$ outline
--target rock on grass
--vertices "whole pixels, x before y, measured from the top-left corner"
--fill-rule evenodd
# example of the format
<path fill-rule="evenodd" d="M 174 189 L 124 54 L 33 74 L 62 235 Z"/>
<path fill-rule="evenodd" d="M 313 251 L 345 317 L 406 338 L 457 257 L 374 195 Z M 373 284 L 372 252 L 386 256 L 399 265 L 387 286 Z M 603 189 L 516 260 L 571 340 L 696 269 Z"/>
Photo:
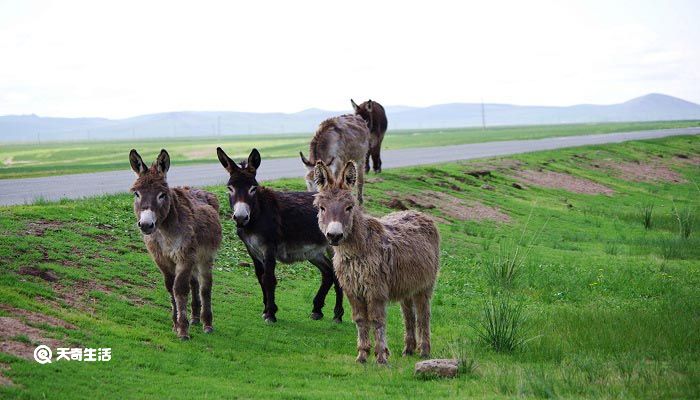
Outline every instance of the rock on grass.
<path fill-rule="evenodd" d="M 455 359 L 432 359 L 421 361 L 416 363 L 414 373 L 416 377 L 426 378 L 439 377 L 445 377 L 449 378 L 457 376 L 459 361 Z"/>

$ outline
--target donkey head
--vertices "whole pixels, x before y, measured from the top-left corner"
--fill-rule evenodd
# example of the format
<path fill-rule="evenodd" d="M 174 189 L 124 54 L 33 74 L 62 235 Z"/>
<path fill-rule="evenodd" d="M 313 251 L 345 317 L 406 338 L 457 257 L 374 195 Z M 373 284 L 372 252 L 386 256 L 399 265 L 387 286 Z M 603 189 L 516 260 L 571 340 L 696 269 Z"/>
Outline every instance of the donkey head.
<path fill-rule="evenodd" d="M 337 181 L 330 170 L 323 162 L 319 160 L 315 167 L 315 180 L 320 192 L 315 195 L 314 205 L 319 209 L 318 217 L 319 227 L 331 245 L 336 246 L 349 235 L 352 230 L 353 217 L 355 212 L 362 212 L 356 207 L 356 197 L 351 193 L 357 179 L 357 171 L 355 163 L 351 161 L 345 165 Z"/>
<path fill-rule="evenodd" d="M 312 192 L 319 190 L 315 181 L 315 162 L 308 159 L 303 155 L 303 152 L 299 152 L 301 159 L 302 163 L 306 166 L 307 170 L 307 174 L 305 176 L 305 180 L 307 188 L 307 191 Z M 333 157 L 324 165 L 332 166 L 334 161 L 335 161 L 335 157 Z"/>
<path fill-rule="evenodd" d="M 136 150 L 132 149 L 129 156 L 130 164 L 132 169 L 136 174 L 137 178 L 130 190 L 134 195 L 134 211 L 138 220 L 137 225 L 144 234 L 148 235 L 153 233 L 167 217 L 170 211 L 171 201 L 169 188 L 167 182 L 166 175 L 170 165 L 170 157 L 166 150 L 162 149 L 156 161 L 148 168 Z"/>
<path fill-rule="evenodd" d="M 249 223 L 253 215 L 257 213 L 257 209 L 256 192 L 259 185 L 256 179 L 256 172 L 261 163 L 261 156 L 257 149 L 253 149 L 250 154 L 247 161 L 237 164 L 230 158 L 226 154 L 219 146 L 217 152 L 219 160 L 230 175 L 227 185 L 229 192 L 229 202 L 230 206 L 233 211 L 233 218 L 238 226 L 244 226 Z"/>
<path fill-rule="evenodd" d="M 351 99 L 351 103 L 356 114 L 363 118 L 367 124 L 370 131 L 372 131 L 373 127 L 373 122 L 372 113 L 373 103 L 371 99 L 365 102 L 358 105 Z"/>

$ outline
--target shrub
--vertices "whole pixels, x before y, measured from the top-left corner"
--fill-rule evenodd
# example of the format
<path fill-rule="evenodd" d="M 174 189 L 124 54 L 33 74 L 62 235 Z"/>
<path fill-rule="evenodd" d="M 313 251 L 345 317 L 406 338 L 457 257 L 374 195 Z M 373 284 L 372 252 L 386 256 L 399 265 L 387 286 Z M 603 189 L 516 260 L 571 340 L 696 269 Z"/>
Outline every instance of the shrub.
<path fill-rule="evenodd" d="M 481 320 L 477 327 L 477 335 L 482 342 L 497 352 L 512 352 L 521 347 L 525 342 L 523 335 L 523 325 L 525 321 L 521 305 L 513 303 L 509 297 L 503 297 L 489 299 L 484 305 Z"/>

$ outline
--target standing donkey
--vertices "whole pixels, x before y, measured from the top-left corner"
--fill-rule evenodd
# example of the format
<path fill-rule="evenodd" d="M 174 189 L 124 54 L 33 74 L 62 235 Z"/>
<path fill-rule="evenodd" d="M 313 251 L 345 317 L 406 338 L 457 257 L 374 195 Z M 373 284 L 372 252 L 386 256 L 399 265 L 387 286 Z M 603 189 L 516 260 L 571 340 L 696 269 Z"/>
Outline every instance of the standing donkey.
<path fill-rule="evenodd" d="M 382 142 L 388 126 L 388 123 L 385 111 L 382 105 L 371 100 L 371 99 L 358 105 L 351 98 L 351 103 L 356 114 L 362 117 L 366 122 L 370 131 L 370 144 L 369 151 L 366 157 L 365 168 L 365 172 L 369 172 L 370 166 L 370 157 L 371 155 L 373 166 L 374 173 L 380 173 L 382 164 L 380 154 Z"/>
<path fill-rule="evenodd" d="M 213 260 L 221 242 L 221 227 L 218 214 L 219 204 L 214 194 L 205 191 L 183 187 L 169 188 L 166 177 L 170 164 L 170 157 L 164 149 L 149 169 L 137 151 L 132 149 L 129 156 L 131 167 L 138 177 L 130 190 L 134 195 L 134 211 L 138 219 L 138 226 L 143 234 L 143 239 L 150 254 L 164 276 L 165 286 L 171 296 L 173 329 L 182 340 L 189 339 L 189 322 L 187 318 L 187 305 L 188 291 L 192 292 L 192 324 L 199 324 L 201 315 L 204 333 L 213 332 L 211 300 Z"/>
<path fill-rule="evenodd" d="M 337 180 L 324 163 L 319 161 L 315 169 L 315 179 L 320 190 L 313 203 L 318 207 L 318 223 L 334 250 L 333 264 L 339 281 L 352 306 L 352 317 L 357 326 L 358 334 L 358 362 L 365 362 L 371 345 L 369 335 L 369 328 L 374 326 L 376 361 L 381 364 L 386 363 L 389 352 L 386 340 L 386 309 L 389 301 L 401 301 L 405 326 L 405 340 L 404 355 L 412 355 L 416 348 L 416 323 L 420 342 L 420 356 L 427 357 L 430 352 L 430 303 L 439 267 L 439 233 L 433 221 L 425 215 L 415 211 L 405 211 L 392 213 L 378 219 L 362 213 L 350 191 L 357 181 L 357 169 L 353 162 L 348 162 Z"/>
<path fill-rule="evenodd" d="M 338 172 L 345 162 L 354 161 L 359 164 L 364 162 L 369 150 L 370 135 L 367 123 L 359 116 L 347 114 L 341 116 L 330 118 L 322 122 L 316 132 L 309 146 L 309 159 L 305 158 L 302 152 L 300 152 L 301 159 L 308 171 L 305 178 L 308 191 L 316 191 L 317 187 L 314 181 L 314 169 L 316 161 L 322 161 L 328 165 L 334 173 Z M 363 204 L 364 171 L 360 171 L 358 178 L 357 195 L 359 203 Z"/>
<path fill-rule="evenodd" d="M 239 165 L 229 158 L 221 148 L 217 148 L 217 154 L 221 163 L 230 175 L 227 186 L 229 191 L 229 199 L 239 238 L 243 241 L 253 261 L 257 278 L 262 290 L 264 308 L 262 316 L 266 322 L 276 322 L 276 313 L 278 308 L 275 302 L 275 292 L 277 281 L 275 275 L 276 260 L 286 263 L 308 260 L 320 270 L 322 277 L 321 285 L 313 301 L 312 319 L 317 320 L 323 317 L 322 309 L 329 289 L 334 285 L 336 297 L 334 312 L 334 322 L 341 322 L 344 311 L 342 291 L 333 271 L 333 266 L 329 256 L 332 251 L 318 227 L 312 192 L 279 192 L 260 186 L 256 179 L 256 172 L 262 160 L 257 149 L 253 149 L 247 160 Z"/>

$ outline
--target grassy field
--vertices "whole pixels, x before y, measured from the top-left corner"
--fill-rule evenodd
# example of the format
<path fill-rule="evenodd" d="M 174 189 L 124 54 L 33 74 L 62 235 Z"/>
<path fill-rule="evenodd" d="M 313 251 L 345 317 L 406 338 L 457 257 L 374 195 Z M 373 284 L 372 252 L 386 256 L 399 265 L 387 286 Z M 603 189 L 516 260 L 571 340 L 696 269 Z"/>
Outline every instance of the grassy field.
<path fill-rule="evenodd" d="M 506 158 L 384 171 L 365 186 L 367 211 L 380 216 L 403 204 L 420 208 L 438 218 L 442 239 L 441 271 L 433 303 L 433 356 L 459 356 L 464 362 L 462 375 L 450 380 L 420 380 L 413 377 L 415 357 L 401 358 L 402 326 L 399 306 L 391 305 L 388 315 L 389 367 L 355 364 L 355 326 L 347 319 L 341 324 L 332 323 L 328 304 L 324 320 L 310 321 L 311 301 L 320 278 L 315 268 L 305 264 L 278 267 L 278 323 L 270 326 L 262 321 L 259 287 L 252 268 L 238 263 L 249 260 L 242 243 L 236 239 L 227 204 L 222 207 L 225 241 L 215 266 L 213 302 L 215 333 L 207 336 L 195 329 L 189 342 L 180 342 L 170 330 L 169 301 L 161 277 L 142 244 L 131 209 L 131 196 L 121 195 L 78 201 L 0 208 L 0 317 L 27 330 L 2 339 L 4 344 L 29 349 L 50 339 L 72 347 L 112 347 L 112 361 L 99 363 L 58 361 L 45 365 L 0 352 L 0 376 L 14 383 L 0 386 L 0 398 L 433 398 L 698 398 L 700 394 L 700 223 L 697 217 L 700 204 L 700 137 L 694 136 L 534 153 Z M 532 179 L 543 176 L 560 179 L 555 186 L 604 192 L 608 194 L 584 194 L 536 185 Z M 490 312 L 497 326 L 509 321 L 516 331 L 489 335 L 484 329 Z M 646 169 L 662 180 L 636 183 L 630 174 Z M 303 190 L 303 183 L 299 179 L 271 182 L 275 188 Z M 501 222 L 459 218 L 492 215 Z M 29 267 L 41 269 L 43 277 L 23 274 Z M 471 176 L 469 171 L 491 169 L 489 175 Z M 223 187 L 213 188 L 225 205 Z M 423 200 L 427 192 L 436 200 L 431 205 Z"/>
<path fill-rule="evenodd" d="M 0 179 L 55 175 L 125 169 L 129 168 L 124 156 L 132 148 L 137 147 L 142 153 L 157 152 L 166 144 L 173 161 L 179 165 L 198 163 L 216 162 L 215 147 L 221 146 L 232 151 L 231 157 L 246 157 L 251 147 L 257 147 L 267 158 L 296 157 L 300 150 L 307 152 L 311 133 L 303 135 L 248 135 L 223 137 L 111 141 L 97 142 L 64 142 L 33 144 L 0 144 Z M 663 122 L 612 123 L 592 124 L 527 126 L 490 128 L 485 131 L 479 128 L 389 131 L 383 143 L 383 149 L 435 146 L 447 146 L 457 144 L 520 139 L 534 139 L 550 137 L 681 127 L 700 126 L 700 121 L 667 121 Z"/>

